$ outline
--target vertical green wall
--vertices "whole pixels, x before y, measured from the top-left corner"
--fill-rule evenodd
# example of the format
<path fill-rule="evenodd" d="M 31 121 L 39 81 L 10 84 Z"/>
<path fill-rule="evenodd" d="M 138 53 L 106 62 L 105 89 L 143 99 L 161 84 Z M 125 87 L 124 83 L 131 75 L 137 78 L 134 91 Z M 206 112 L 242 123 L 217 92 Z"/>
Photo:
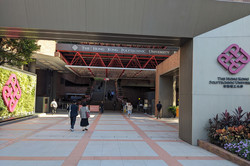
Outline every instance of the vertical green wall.
<path fill-rule="evenodd" d="M 16 118 L 24 116 L 33 114 L 35 112 L 35 108 L 36 88 L 36 79 L 37 79 L 35 74 L 28 74 L 30 73 L 24 71 L 20 71 L 0 66 L 0 96 L 1 94 L 0 101 L 0 121 L 12 118 Z M 7 81 L 8 81 L 11 74 L 15 74 L 19 83 L 21 91 L 21 96 L 13 112 L 10 112 L 7 108 L 4 102 L 3 97 L 3 85 L 4 87 Z"/>

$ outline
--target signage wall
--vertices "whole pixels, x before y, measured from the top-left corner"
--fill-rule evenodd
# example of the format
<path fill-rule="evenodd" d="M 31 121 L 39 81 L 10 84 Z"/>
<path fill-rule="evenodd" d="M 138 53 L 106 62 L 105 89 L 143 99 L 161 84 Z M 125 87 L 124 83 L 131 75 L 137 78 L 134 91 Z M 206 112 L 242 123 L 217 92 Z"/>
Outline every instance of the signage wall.
<path fill-rule="evenodd" d="M 192 105 L 192 140 L 193 144 L 196 144 L 197 139 L 206 139 L 207 137 L 206 127 L 208 126 L 208 119 L 214 117 L 217 113 L 219 114 L 225 111 L 227 109 L 231 114 L 237 107 L 241 106 L 245 112 L 250 110 L 250 35 L 250 16 L 249 16 L 236 21 L 194 38 L 193 41 L 193 64 Z"/>
<path fill-rule="evenodd" d="M 35 112 L 35 108 L 36 86 L 36 75 L 32 74 L 30 74 L 20 71 L 0 66 L 0 92 L 1 96 L 0 101 L 0 121 L 5 120 L 16 118 L 33 114 Z"/>

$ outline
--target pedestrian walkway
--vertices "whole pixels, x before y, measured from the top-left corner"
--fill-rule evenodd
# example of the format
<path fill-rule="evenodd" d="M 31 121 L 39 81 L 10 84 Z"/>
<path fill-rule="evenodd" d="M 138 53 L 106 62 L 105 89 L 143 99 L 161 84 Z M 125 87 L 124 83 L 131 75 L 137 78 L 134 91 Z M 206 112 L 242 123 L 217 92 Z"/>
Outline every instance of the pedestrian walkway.
<path fill-rule="evenodd" d="M 46 116 L 5 125 L 0 127 L 0 166 L 94 166 L 182 166 L 223 166 L 233 166 L 234 164 L 196 146 L 189 145 L 178 138 L 178 123 L 164 119 L 157 120 L 142 114 L 133 114 L 129 120 L 125 115 L 118 113 L 107 113 L 103 114 L 92 114 L 90 120 L 90 126 L 88 131 L 82 131 L 79 125 L 80 121 L 78 117 L 74 132 L 69 131 L 69 119 L 64 115 Z"/>

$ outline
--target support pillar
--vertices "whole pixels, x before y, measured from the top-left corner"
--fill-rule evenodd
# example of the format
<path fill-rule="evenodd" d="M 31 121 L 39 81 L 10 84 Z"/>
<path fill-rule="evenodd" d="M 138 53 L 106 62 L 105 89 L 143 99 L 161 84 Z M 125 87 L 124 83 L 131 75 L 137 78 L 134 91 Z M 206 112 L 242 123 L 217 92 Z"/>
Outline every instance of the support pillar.
<path fill-rule="evenodd" d="M 57 71 L 53 71 L 52 78 L 52 100 L 55 99 L 57 99 L 57 97 L 56 93 L 58 85 L 58 75 Z"/>
<path fill-rule="evenodd" d="M 36 73 L 36 60 L 35 60 L 29 64 L 29 72 Z"/>
<path fill-rule="evenodd" d="M 167 111 L 168 107 L 172 105 L 173 103 L 173 77 L 171 76 L 160 76 L 159 83 L 160 90 L 159 91 L 159 102 L 160 100 L 163 107 L 162 108 L 162 117 L 168 117 L 172 115 Z"/>
<path fill-rule="evenodd" d="M 186 42 L 181 48 L 180 55 L 180 87 L 179 97 L 180 101 L 179 110 L 180 110 L 179 115 L 179 137 L 183 140 L 191 144 L 192 144 L 192 96 L 192 88 L 193 68 L 193 40 Z"/>

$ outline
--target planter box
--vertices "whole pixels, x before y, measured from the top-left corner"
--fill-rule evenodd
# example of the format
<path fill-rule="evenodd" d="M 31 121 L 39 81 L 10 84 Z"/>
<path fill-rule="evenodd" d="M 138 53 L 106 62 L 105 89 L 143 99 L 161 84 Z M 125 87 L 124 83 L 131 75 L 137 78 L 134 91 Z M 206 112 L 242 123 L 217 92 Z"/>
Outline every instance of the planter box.
<path fill-rule="evenodd" d="M 225 159 L 237 164 L 241 166 L 250 166 L 250 162 L 242 158 L 241 158 L 235 154 L 231 153 L 232 152 L 227 151 L 224 149 L 208 142 L 203 140 L 198 140 L 198 146 L 217 155 Z"/>

